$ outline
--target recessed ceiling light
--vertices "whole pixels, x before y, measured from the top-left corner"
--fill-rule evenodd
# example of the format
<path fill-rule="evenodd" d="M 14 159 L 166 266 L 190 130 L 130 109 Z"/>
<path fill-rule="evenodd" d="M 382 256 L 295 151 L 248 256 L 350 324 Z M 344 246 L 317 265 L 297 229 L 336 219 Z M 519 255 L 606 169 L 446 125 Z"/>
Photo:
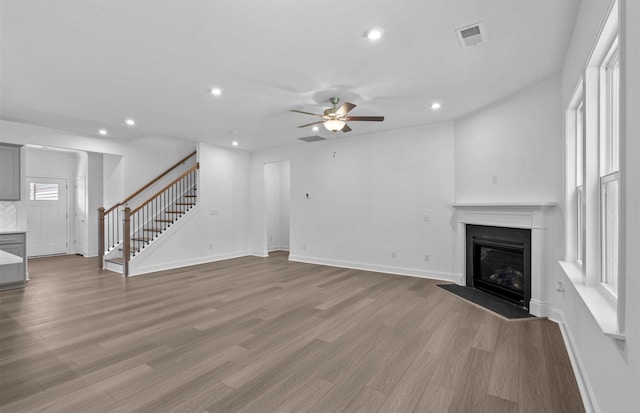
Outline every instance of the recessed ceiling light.
<path fill-rule="evenodd" d="M 100 129 L 99 132 L 100 135 L 107 135 L 107 133 L 108 133 L 106 129 Z"/>
<path fill-rule="evenodd" d="M 313 126 L 312 130 L 315 132 L 317 132 L 319 129 L 319 127 L 317 126 Z"/>
<path fill-rule="evenodd" d="M 219 88 L 212 88 L 210 92 L 212 95 L 216 96 L 220 96 L 222 94 L 222 90 Z"/>
<path fill-rule="evenodd" d="M 432 102 L 431 108 L 432 110 L 436 110 L 440 109 L 441 105 L 439 102 L 434 102 L 433 104 Z"/>
<path fill-rule="evenodd" d="M 237 146 L 240 144 L 236 141 L 233 141 L 232 144 L 233 146 Z"/>
<path fill-rule="evenodd" d="M 377 40 L 381 38 L 382 36 L 382 31 L 379 29 L 372 29 L 365 32 L 366 37 L 371 40 Z"/>
<path fill-rule="evenodd" d="M 128 118 L 130 119 L 126 119 L 125 122 L 128 126 L 135 126 L 136 123 L 134 119 Z"/>

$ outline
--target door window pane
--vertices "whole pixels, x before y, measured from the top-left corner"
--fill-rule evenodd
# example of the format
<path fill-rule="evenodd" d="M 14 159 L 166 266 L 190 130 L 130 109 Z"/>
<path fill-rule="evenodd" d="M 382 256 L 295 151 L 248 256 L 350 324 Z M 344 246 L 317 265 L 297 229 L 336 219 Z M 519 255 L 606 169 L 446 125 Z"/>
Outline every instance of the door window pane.
<path fill-rule="evenodd" d="M 36 201 L 57 201 L 58 199 L 59 184 L 43 183 L 30 183 L 29 192 L 29 200 Z"/>

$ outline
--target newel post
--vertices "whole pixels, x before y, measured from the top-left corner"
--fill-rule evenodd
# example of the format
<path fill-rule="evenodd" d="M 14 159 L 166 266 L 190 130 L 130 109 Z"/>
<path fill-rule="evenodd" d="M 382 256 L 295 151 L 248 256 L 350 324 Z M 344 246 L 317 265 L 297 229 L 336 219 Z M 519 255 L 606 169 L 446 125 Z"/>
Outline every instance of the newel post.
<path fill-rule="evenodd" d="M 99 269 L 104 269 L 105 233 L 105 228 L 104 224 L 105 216 L 105 208 L 101 206 L 98 210 L 98 265 Z"/>
<path fill-rule="evenodd" d="M 129 263 L 131 250 L 130 225 L 131 209 L 128 207 L 124 207 L 123 233 L 123 275 L 128 278 L 129 272 Z"/>

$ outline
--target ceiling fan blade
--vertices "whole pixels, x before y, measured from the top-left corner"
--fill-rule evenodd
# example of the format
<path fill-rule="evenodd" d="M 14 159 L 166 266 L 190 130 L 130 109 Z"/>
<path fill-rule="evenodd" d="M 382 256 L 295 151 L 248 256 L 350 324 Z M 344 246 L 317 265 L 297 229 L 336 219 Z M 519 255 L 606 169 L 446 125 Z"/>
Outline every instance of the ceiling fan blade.
<path fill-rule="evenodd" d="M 335 113 L 337 117 L 341 117 L 346 116 L 346 114 L 354 108 L 356 107 L 356 105 L 349 102 L 345 102 L 342 106 L 340 106 Z"/>
<path fill-rule="evenodd" d="M 352 130 L 346 123 L 342 129 L 342 132 L 348 132 Z"/>
<path fill-rule="evenodd" d="M 325 120 L 320 120 L 322 121 L 318 121 L 303 125 L 297 127 L 300 128 L 307 127 L 313 125 L 320 124 L 325 122 Z"/>
<path fill-rule="evenodd" d="M 302 111 L 298 110 L 291 110 L 289 111 L 303 114 L 313 115 L 314 116 L 323 117 L 323 115 L 313 113 L 309 112 Z"/>
<path fill-rule="evenodd" d="M 343 120 L 348 121 L 382 121 L 384 120 L 384 116 L 348 116 L 343 118 Z"/>

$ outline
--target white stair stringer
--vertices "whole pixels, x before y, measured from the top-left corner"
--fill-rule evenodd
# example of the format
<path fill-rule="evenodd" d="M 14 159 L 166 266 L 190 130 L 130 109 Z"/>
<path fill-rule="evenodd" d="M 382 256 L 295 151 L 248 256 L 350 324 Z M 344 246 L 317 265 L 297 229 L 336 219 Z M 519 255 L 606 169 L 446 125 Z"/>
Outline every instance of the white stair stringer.
<path fill-rule="evenodd" d="M 151 241 L 143 249 L 129 260 L 129 276 L 133 276 L 151 272 L 174 268 L 191 264 L 177 265 L 182 264 L 185 249 L 192 249 L 194 244 L 194 236 L 202 233 L 203 229 L 200 221 L 196 218 L 203 213 L 199 202 L 198 202 L 166 229 L 162 234 Z"/>
<path fill-rule="evenodd" d="M 174 227 L 179 226 L 192 211 L 198 207 L 199 203 L 196 197 L 194 205 L 184 206 L 177 206 L 176 202 L 184 200 L 184 196 L 192 193 L 190 189 L 187 193 L 182 195 L 171 204 L 166 207 L 166 209 L 172 209 L 183 208 L 185 211 L 177 216 L 171 215 L 172 222 L 168 223 L 163 223 L 156 225 L 162 227 L 162 231 L 157 233 L 148 234 L 149 241 L 140 241 L 131 239 L 130 244 L 131 252 L 129 262 L 129 275 L 136 275 L 132 270 L 136 260 L 143 256 L 145 251 L 155 243 L 170 236 Z M 110 250 L 104 257 L 104 269 L 124 275 L 123 242 L 120 242 L 110 249 Z M 168 217 L 164 211 L 160 211 L 158 215 L 150 217 L 147 221 L 143 223 L 143 228 L 153 224 L 155 219 Z M 148 235 L 141 230 L 131 234 L 131 238 Z"/>

